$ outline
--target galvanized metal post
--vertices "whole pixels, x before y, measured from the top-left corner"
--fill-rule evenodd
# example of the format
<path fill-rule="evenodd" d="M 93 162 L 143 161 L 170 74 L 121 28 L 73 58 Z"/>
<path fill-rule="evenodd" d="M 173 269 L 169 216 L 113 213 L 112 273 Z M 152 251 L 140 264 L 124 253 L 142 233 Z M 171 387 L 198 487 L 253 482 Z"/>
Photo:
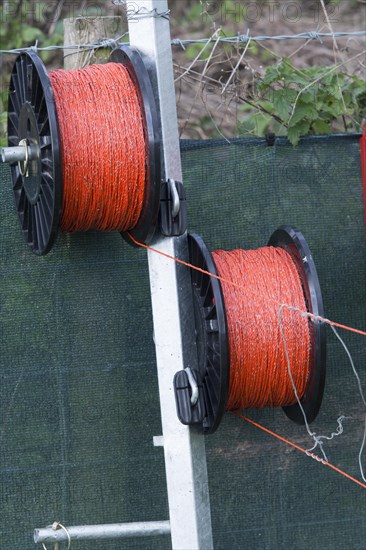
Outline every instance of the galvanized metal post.
<path fill-rule="evenodd" d="M 91 540 L 171 534 L 173 550 L 209 550 L 213 548 L 205 447 L 203 435 L 179 422 L 176 413 L 173 385 L 174 374 L 185 367 L 195 367 L 197 362 L 194 325 L 193 299 L 189 272 L 187 268 L 154 252 L 148 251 L 148 257 L 156 352 L 163 435 L 154 437 L 154 445 L 163 445 L 165 462 L 170 521 L 123 524 L 73 526 L 56 530 L 52 527 L 34 530 L 34 539 L 36 543 L 82 540 Z M 126 2 L 131 45 L 136 47 L 145 59 L 159 104 L 162 135 L 163 176 L 178 181 L 182 180 L 173 73 L 167 0 L 137 0 Z M 157 237 L 154 247 L 160 251 L 184 260 L 188 260 L 187 236 L 176 238 Z"/>
<path fill-rule="evenodd" d="M 183 425 L 177 419 L 173 386 L 174 373 L 186 366 L 194 367 L 197 360 L 195 341 L 193 311 L 193 301 L 189 270 L 154 252 L 148 251 L 148 257 L 160 400 L 172 544 L 174 550 L 209 549 L 213 548 L 204 436 Z M 149 70 L 155 91 L 155 96 L 159 98 L 162 133 L 163 177 L 182 181 L 181 166 L 175 97 L 168 8 L 167 0 L 138 0 L 126 3 L 131 45 L 137 48 L 149 64 Z M 158 238 L 153 247 L 181 259 L 188 260 L 187 236 L 177 238 Z"/>

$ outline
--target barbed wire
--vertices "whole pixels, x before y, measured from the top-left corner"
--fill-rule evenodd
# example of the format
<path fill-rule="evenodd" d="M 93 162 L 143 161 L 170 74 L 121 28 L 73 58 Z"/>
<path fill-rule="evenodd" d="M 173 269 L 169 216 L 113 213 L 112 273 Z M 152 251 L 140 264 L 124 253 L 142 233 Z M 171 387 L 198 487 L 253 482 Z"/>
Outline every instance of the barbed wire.
<path fill-rule="evenodd" d="M 35 53 L 43 51 L 70 50 L 70 49 L 83 50 L 92 50 L 102 48 L 107 48 L 109 47 L 114 48 L 119 45 L 119 41 L 128 36 L 127 32 L 114 39 L 110 38 L 106 38 L 100 39 L 92 43 L 84 44 L 63 45 L 59 45 L 43 46 L 45 47 L 38 46 L 38 40 L 31 46 L 20 48 L 9 49 L 5 50 L 5 49 L 0 50 L 0 54 L 17 54 L 30 51 Z"/>
<path fill-rule="evenodd" d="M 344 31 L 330 32 L 308 31 L 296 34 L 268 36 L 264 35 L 256 36 L 251 36 L 249 29 L 246 34 L 239 34 L 235 36 L 228 37 L 224 36 L 218 36 L 214 41 L 230 44 L 245 44 L 249 42 L 301 40 L 318 40 L 322 43 L 323 38 L 361 37 L 366 35 L 366 31 Z M 84 50 L 91 50 L 110 47 L 114 48 L 118 45 L 119 41 L 128 36 L 127 32 L 122 35 L 114 39 L 110 38 L 104 38 L 92 43 L 84 44 L 63 45 L 43 46 L 45 47 L 38 46 L 38 40 L 34 45 L 22 48 L 6 49 L 1 49 L 0 54 L 16 54 L 31 51 L 35 52 L 73 49 Z M 176 38 L 171 40 L 171 46 L 179 46 L 185 49 L 185 46 L 196 44 L 207 44 L 212 41 L 212 37 L 208 38 L 182 39 Z M 128 41 L 123 43 L 128 45 Z"/>
<path fill-rule="evenodd" d="M 274 41 L 287 40 L 318 40 L 323 41 L 320 39 L 329 37 L 336 38 L 355 36 L 366 36 L 366 31 L 349 31 L 329 32 L 309 31 L 301 33 L 288 35 L 266 36 L 267 35 L 251 37 L 249 29 L 246 34 L 240 34 L 231 37 L 219 36 L 217 39 L 218 42 L 233 44 L 252 42 L 258 42 L 276 40 Z M 174 45 L 184 46 L 194 44 L 206 44 L 212 40 L 212 36 L 211 38 L 191 39 L 173 39 L 171 43 Z"/>

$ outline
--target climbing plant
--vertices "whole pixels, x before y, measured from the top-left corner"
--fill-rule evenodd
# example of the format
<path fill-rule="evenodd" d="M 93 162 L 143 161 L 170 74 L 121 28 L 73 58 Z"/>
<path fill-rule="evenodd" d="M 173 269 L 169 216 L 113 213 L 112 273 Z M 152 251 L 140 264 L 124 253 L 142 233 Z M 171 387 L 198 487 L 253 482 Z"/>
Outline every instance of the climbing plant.
<path fill-rule="evenodd" d="M 363 119 L 366 115 L 366 83 L 356 75 L 337 70 L 336 66 L 321 67 L 317 66 L 299 69 L 294 66 L 289 59 L 284 58 L 280 63 L 269 66 L 266 70 L 263 79 L 256 81 L 255 92 L 241 110 L 248 116 L 240 125 L 239 134 L 255 134 L 263 137 L 268 130 L 280 135 L 287 135 L 293 145 L 297 144 L 301 136 L 309 134 L 319 134 L 328 133 L 341 129 L 345 131 L 356 131 L 360 130 Z"/>

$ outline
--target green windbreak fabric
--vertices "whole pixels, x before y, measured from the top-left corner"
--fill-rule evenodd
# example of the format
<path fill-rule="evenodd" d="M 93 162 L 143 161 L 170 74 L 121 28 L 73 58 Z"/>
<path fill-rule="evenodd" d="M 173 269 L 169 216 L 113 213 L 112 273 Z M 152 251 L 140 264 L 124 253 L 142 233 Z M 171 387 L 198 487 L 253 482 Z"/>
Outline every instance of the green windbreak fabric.
<path fill-rule="evenodd" d="M 33 529 L 59 520 L 65 525 L 74 525 L 169 519 L 162 447 L 154 447 L 151 439 L 161 431 L 146 252 L 132 248 L 117 234 L 90 233 L 59 236 L 51 253 L 42 259 L 31 254 L 23 240 L 14 208 L 8 168 L 0 165 L 0 329 L 1 357 L 0 378 L 0 549 L 14 550 L 33 549 Z M 266 244 L 272 232 L 283 223 L 296 225 L 305 235 L 313 253 L 322 287 L 326 315 L 331 319 L 366 329 L 365 235 L 358 135 L 305 138 L 295 149 L 282 137 L 271 148 L 262 138 L 225 141 L 185 141 L 181 143 L 184 180 L 187 189 L 189 230 L 201 234 L 210 249 L 256 248 Z M 366 491 L 335 472 L 227 412 L 217 432 L 206 438 L 210 498 L 215 549 L 306 549 L 314 545 L 323 549 L 364 549 L 366 536 Z M 360 480 L 358 457 L 363 431 L 363 407 L 351 366 L 341 345 L 329 329 L 326 389 L 322 409 L 312 429 L 327 436 L 336 429 L 338 416 L 345 414 L 344 433 L 327 444 L 328 459 Z M 276 410 L 247 411 L 246 415 L 307 449 L 313 445 L 304 428 L 291 423 L 282 411 Z M 91 550 L 144 549 L 170 549 L 169 537 L 99 542 L 75 542 L 71 547 Z M 366 390 L 366 338 L 341 332 Z"/>

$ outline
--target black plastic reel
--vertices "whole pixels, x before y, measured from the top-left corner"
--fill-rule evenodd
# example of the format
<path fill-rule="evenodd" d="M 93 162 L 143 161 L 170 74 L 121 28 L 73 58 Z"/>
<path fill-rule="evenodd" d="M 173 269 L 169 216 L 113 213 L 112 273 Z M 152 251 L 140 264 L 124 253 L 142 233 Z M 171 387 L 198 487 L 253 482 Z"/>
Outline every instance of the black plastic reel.
<path fill-rule="evenodd" d="M 204 407 L 203 419 L 199 422 L 206 433 L 213 433 L 217 428 L 225 411 L 225 407 L 228 399 L 229 385 L 229 356 L 226 315 L 220 281 L 214 277 L 192 269 L 191 274 L 194 306 L 196 337 L 198 356 L 198 386 L 202 386 Z M 201 237 L 195 234 L 188 234 L 188 241 L 191 264 L 210 273 L 217 275 L 216 267 L 212 256 Z M 180 397 L 176 387 L 177 405 Z"/>
<path fill-rule="evenodd" d="M 199 424 L 206 433 L 213 433 L 217 428 L 225 410 L 228 399 L 230 372 L 228 333 L 224 299 L 220 281 L 214 277 L 192 269 L 191 273 L 195 313 L 196 338 L 198 351 L 198 387 L 203 388 L 204 400 L 204 413 L 197 423 L 194 413 L 192 423 Z M 297 268 L 301 281 L 308 312 L 318 316 L 324 316 L 321 292 L 315 265 L 309 248 L 301 232 L 290 226 L 282 226 L 272 234 L 268 245 L 284 248 L 291 256 Z M 311 349 L 310 373 L 305 392 L 301 402 L 307 421 L 312 422 L 317 415 L 322 401 L 325 379 L 326 349 L 326 338 L 324 322 L 309 320 L 312 344 Z M 212 256 L 201 237 L 193 234 L 189 236 L 190 262 L 194 265 L 217 276 L 216 267 Z M 183 417 L 185 409 L 183 403 L 184 395 L 188 395 L 189 385 L 182 383 L 182 377 L 178 378 L 175 387 L 178 415 L 185 424 Z M 296 423 L 304 424 L 305 420 L 299 404 L 282 408 L 287 416 Z"/>
<path fill-rule="evenodd" d="M 27 145 L 28 150 L 31 154 L 27 170 L 23 170 L 25 163 L 11 164 L 11 170 L 15 202 L 21 226 L 27 243 L 35 254 L 44 255 L 50 251 L 57 235 L 62 209 L 62 168 L 57 113 L 53 91 L 45 66 L 35 52 L 27 52 L 19 55 L 15 62 L 11 76 L 9 94 L 8 121 L 8 138 L 9 146 L 18 146 L 20 142 Z M 147 243 L 151 240 L 157 226 L 160 201 L 161 175 L 160 160 L 160 136 L 157 111 L 152 86 L 145 65 L 137 50 L 125 46 L 113 50 L 110 60 L 125 65 L 138 91 L 140 103 L 143 108 L 146 149 L 147 175 L 145 186 L 145 201 L 139 221 L 131 233 L 136 240 Z M 129 243 L 133 244 L 127 233 L 122 234 Z"/>
<path fill-rule="evenodd" d="M 309 376 L 304 394 L 300 402 L 301 406 L 297 403 L 283 408 L 286 415 L 293 421 L 299 424 L 305 424 L 304 413 L 309 423 L 315 420 L 320 408 L 323 396 L 326 372 L 326 328 L 324 322 L 309 318 L 308 322 L 310 334 L 310 361 Z M 321 290 L 316 268 L 310 249 L 302 233 L 292 226 L 286 225 L 281 227 L 273 233 L 267 246 L 281 247 L 289 253 L 297 268 L 302 285 L 307 311 L 317 316 L 324 317 L 324 311 Z"/>
<path fill-rule="evenodd" d="M 59 149 L 59 138 L 57 118 L 54 97 L 47 71 L 39 57 L 33 51 L 19 54 L 15 62 L 11 75 L 8 102 L 8 146 L 18 146 L 21 141 L 27 145 L 30 156 L 28 167 L 23 163 L 11 165 L 11 170 L 15 203 L 20 223 L 26 242 L 35 254 L 43 255 L 50 251 L 56 237 L 61 213 L 62 197 L 62 179 Z"/>
<path fill-rule="evenodd" d="M 133 246 L 136 246 L 129 236 L 129 232 L 137 241 L 148 244 L 150 242 L 156 230 L 158 220 L 160 201 L 161 179 L 160 134 L 159 119 L 151 81 L 145 64 L 141 56 L 137 50 L 131 47 L 122 45 L 112 51 L 110 58 L 110 62 L 122 63 L 126 68 L 138 92 L 140 104 L 144 113 L 144 128 L 146 149 L 147 175 L 145 183 L 145 201 L 141 215 L 135 228 L 128 232 L 121 233 L 127 242 Z"/>

